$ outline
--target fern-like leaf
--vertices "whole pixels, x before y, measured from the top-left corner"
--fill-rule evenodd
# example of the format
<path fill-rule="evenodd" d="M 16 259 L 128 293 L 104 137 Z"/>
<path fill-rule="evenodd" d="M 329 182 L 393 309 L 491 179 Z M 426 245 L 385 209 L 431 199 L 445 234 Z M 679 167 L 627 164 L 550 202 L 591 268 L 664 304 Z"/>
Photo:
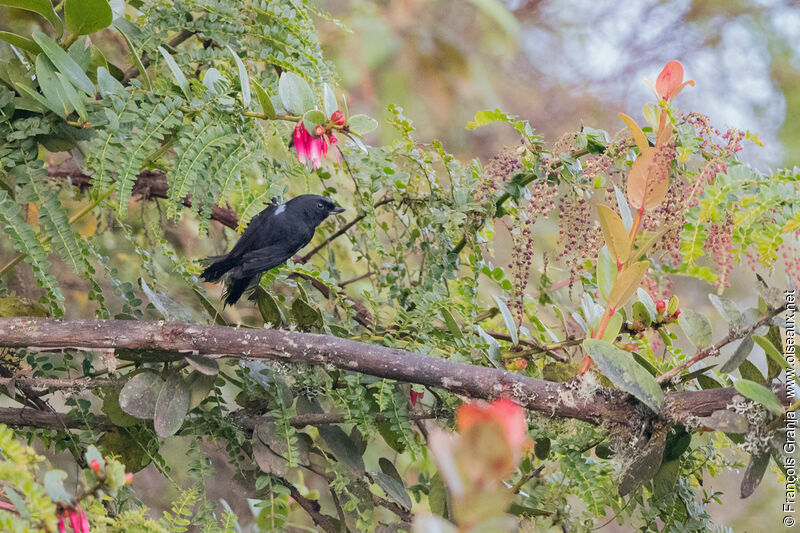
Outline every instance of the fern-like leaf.
<path fill-rule="evenodd" d="M 48 271 L 50 266 L 45 248 L 40 241 L 33 227 L 23 218 L 20 206 L 9 197 L 7 191 L 0 191 L 0 221 L 3 225 L 5 234 L 11 238 L 14 248 L 20 253 L 25 254 L 25 260 L 32 266 L 37 282 L 46 292 L 51 310 L 56 316 L 63 316 L 62 305 L 64 301 L 64 297 L 55 278 Z"/>
<path fill-rule="evenodd" d="M 175 219 L 184 199 L 187 195 L 197 196 L 195 188 L 208 190 L 212 185 L 203 179 L 204 173 L 219 150 L 236 143 L 239 139 L 230 126 L 224 126 L 213 116 L 203 112 L 193 123 L 191 128 L 184 128 L 180 130 L 175 149 L 177 160 L 167 175 L 167 179 L 169 186 L 168 195 L 170 202 L 167 208 L 167 216 Z"/>
<path fill-rule="evenodd" d="M 116 209 L 121 217 L 125 216 L 135 180 L 150 153 L 155 149 L 169 130 L 177 126 L 181 119 L 181 99 L 176 97 L 170 97 L 163 103 L 159 103 L 154 106 L 144 104 L 139 111 L 148 117 L 143 128 L 135 131 L 127 144 L 131 147 L 127 154 L 128 159 L 120 170 L 117 179 L 117 188 Z"/>

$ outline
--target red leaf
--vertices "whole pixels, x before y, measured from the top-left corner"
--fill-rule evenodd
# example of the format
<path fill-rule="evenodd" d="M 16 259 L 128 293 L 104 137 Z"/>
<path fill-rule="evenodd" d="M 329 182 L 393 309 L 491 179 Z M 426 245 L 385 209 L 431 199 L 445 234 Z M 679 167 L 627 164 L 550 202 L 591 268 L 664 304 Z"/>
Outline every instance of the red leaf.
<path fill-rule="evenodd" d="M 656 81 L 656 90 L 660 98 L 668 100 L 672 97 L 672 92 L 682 84 L 684 75 L 682 65 L 677 61 L 671 61 L 663 68 Z"/>

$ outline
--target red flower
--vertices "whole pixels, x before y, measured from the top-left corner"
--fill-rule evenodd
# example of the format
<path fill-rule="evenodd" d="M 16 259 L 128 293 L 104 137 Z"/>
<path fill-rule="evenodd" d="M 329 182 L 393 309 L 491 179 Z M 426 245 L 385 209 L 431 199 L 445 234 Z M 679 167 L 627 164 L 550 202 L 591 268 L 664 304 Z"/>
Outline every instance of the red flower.
<path fill-rule="evenodd" d="M 90 469 L 96 472 L 100 470 L 101 468 L 100 464 L 99 463 L 96 459 L 93 459 L 90 463 L 89 465 Z"/>
<path fill-rule="evenodd" d="M 312 169 L 316 170 L 321 167 L 322 158 L 327 155 L 329 147 L 335 145 L 338 141 L 332 132 L 327 132 L 323 126 L 319 125 L 314 128 L 314 135 L 308 132 L 302 121 L 299 121 L 295 128 L 293 136 L 293 143 L 297 152 L 298 160 L 303 164 L 310 162 Z M 338 153 L 334 150 L 334 159 L 338 164 Z"/>
<path fill-rule="evenodd" d="M 456 425 L 459 432 L 463 433 L 477 423 L 492 422 L 499 423 L 503 429 L 506 438 L 512 449 L 519 450 L 527 439 L 527 423 L 524 410 L 521 406 L 510 400 L 502 398 L 489 403 L 483 402 L 475 402 L 463 405 L 456 410 Z"/>
<path fill-rule="evenodd" d="M 81 525 L 81 529 L 80 533 L 90 533 L 90 527 L 89 523 L 88 518 L 85 513 L 81 510 L 79 508 L 80 519 Z"/>
<path fill-rule="evenodd" d="M 293 136 L 293 143 L 297 153 L 298 159 L 303 165 L 307 162 L 309 155 L 309 147 L 311 140 L 311 136 L 304 126 L 302 121 L 299 121 L 295 128 Z"/>
<path fill-rule="evenodd" d="M 90 526 L 88 518 L 82 509 L 79 507 L 76 509 L 68 508 L 64 510 L 59 518 L 58 525 L 58 529 L 59 533 L 66 533 L 65 519 L 68 519 L 73 533 L 90 533 Z"/>
<path fill-rule="evenodd" d="M 74 533 L 83 533 L 82 528 L 81 520 L 79 512 L 72 512 L 69 516 L 71 526 Z"/>
<path fill-rule="evenodd" d="M 417 392 L 411 389 L 410 394 L 410 400 L 412 404 L 412 406 L 415 406 L 418 400 L 422 398 L 424 395 L 424 391 L 422 392 Z"/>
<path fill-rule="evenodd" d="M 341 110 L 337 110 L 331 115 L 330 120 L 335 124 L 341 126 L 345 124 L 346 120 Z"/>
<path fill-rule="evenodd" d="M 684 73 L 682 65 L 677 61 L 671 61 L 663 68 L 656 81 L 656 91 L 659 97 L 665 100 L 670 101 L 679 94 L 682 89 L 688 84 L 695 85 L 693 80 L 683 82 Z"/>

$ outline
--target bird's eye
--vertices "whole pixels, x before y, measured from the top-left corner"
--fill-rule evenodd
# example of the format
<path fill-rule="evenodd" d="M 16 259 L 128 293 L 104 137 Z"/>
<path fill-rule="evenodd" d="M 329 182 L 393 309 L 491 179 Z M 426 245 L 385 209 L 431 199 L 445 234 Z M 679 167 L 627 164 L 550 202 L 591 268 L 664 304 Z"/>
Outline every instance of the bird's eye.
<path fill-rule="evenodd" d="M 318 209 L 324 209 L 325 207 L 324 203 L 320 201 L 317 205 Z"/>

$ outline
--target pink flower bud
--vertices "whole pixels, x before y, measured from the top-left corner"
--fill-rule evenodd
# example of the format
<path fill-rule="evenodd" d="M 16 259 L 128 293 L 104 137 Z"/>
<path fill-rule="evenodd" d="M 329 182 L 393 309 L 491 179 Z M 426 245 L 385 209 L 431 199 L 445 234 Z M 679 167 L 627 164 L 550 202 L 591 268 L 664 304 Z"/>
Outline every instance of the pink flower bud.
<path fill-rule="evenodd" d="M 330 120 L 335 124 L 341 126 L 345 124 L 346 120 L 341 110 L 337 110 L 331 115 Z"/>
<path fill-rule="evenodd" d="M 318 125 L 315 127 L 314 134 L 318 137 L 322 136 L 325 132 L 325 128 L 321 125 Z"/>
<path fill-rule="evenodd" d="M 658 300 L 656 303 L 656 309 L 658 313 L 663 313 L 666 309 L 666 303 L 662 300 Z"/>
<path fill-rule="evenodd" d="M 125 483 L 127 484 L 132 482 L 133 480 L 133 475 L 131 472 L 127 472 L 125 475 Z"/>
<path fill-rule="evenodd" d="M 98 472 L 101 468 L 101 466 L 97 459 L 93 459 L 90 463 L 89 465 L 90 469 L 96 472 Z"/>

